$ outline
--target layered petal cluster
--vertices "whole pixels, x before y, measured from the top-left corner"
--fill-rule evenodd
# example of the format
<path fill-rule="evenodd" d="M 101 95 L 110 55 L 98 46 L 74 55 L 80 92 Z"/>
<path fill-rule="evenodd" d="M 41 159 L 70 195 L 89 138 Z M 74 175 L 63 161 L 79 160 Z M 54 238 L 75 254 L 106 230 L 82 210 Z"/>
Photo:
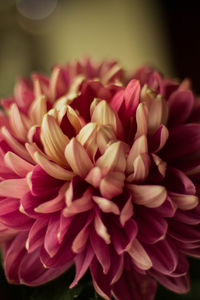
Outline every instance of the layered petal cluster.
<path fill-rule="evenodd" d="M 33 74 L 31 80 L 21 79 L 17 82 L 13 98 L 1 100 L 5 111 L 0 115 L 0 241 L 3 253 L 3 261 L 6 275 L 9 282 L 34 286 L 47 282 L 63 273 L 75 263 L 76 271 L 75 277 L 70 287 L 74 287 L 89 269 L 95 290 L 104 299 L 130 300 L 135 299 L 153 300 L 156 292 L 156 281 L 178 294 L 189 291 L 188 264 L 186 255 L 200 257 L 200 210 L 198 193 L 199 189 L 200 161 L 200 100 L 193 95 L 188 80 L 181 83 L 164 77 L 150 67 L 144 67 L 136 71 L 131 78 L 126 78 L 117 63 L 113 61 L 96 64 L 87 59 L 64 66 L 54 66 L 49 78 L 40 74 Z"/>

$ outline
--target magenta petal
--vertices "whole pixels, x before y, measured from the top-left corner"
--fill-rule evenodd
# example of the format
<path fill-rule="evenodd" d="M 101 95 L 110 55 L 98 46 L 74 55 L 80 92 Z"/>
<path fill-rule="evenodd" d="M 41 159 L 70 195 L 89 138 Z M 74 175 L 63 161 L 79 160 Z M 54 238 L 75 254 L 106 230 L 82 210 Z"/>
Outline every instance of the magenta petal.
<path fill-rule="evenodd" d="M 126 118 L 133 117 L 134 114 L 137 108 L 139 101 L 140 92 L 141 88 L 140 83 L 138 80 L 132 79 L 128 84 L 124 92 L 124 98 L 125 108 L 125 112 Z"/>
<path fill-rule="evenodd" d="M 8 281 L 11 283 L 19 284 L 19 279 L 18 272 L 21 261 L 24 256 L 26 252 L 25 246 L 25 242 L 27 237 L 27 233 L 21 233 L 16 236 L 8 247 L 4 252 L 4 263 L 5 273 Z"/>
<path fill-rule="evenodd" d="M 160 241 L 155 244 L 151 245 L 143 245 L 148 254 L 149 255 L 153 265 L 153 268 L 163 274 L 168 275 L 174 271 L 176 269 L 178 261 L 177 253 L 174 250 L 167 239 Z"/>
<path fill-rule="evenodd" d="M 99 263 L 96 258 L 94 258 L 90 266 L 90 271 L 92 276 L 94 288 L 96 289 L 96 291 L 99 295 L 105 299 L 107 299 L 111 300 L 111 290 L 110 283 L 107 276 L 103 274 L 101 265 Z"/>
<path fill-rule="evenodd" d="M 56 179 L 47 174 L 39 165 L 36 165 L 33 170 L 31 178 L 31 188 L 33 195 L 37 196 L 38 195 L 44 195 L 54 193 L 58 191 L 59 187 L 60 187 L 63 185 L 63 181 Z"/>
<path fill-rule="evenodd" d="M 200 229 L 199 231 L 200 226 L 195 226 L 189 225 L 175 221 L 176 220 L 170 220 L 169 227 L 169 235 L 173 237 L 175 239 L 183 243 L 189 243 L 199 242 L 200 240 Z"/>
<path fill-rule="evenodd" d="M 168 289 L 176 293 L 181 293 L 179 294 L 186 293 L 190 290 L 190 288 L 189 276 L 187 275 L 186 275 L 178 277 L 172 277 L 164 275 L 157 271 L 153 270 L 152 269 L 149 273 L 160 283 Z"/>
<path fill-rule="evenodd" d="M 23 230 L 27 230 L 30 229 L 30 228 L 33 223 L 33 219 L 31 219 L 24 214 L 19 211 L 20 204 L 19 199 L 9 198 L 5 198 L 5 199 L 0 201 L 0 220 L 2 223 L 3 224 L 10 228 Z"/>
<path fill-rule="evenodd" d="M 137 272 L 133 270 L 127 271 L 129 270 L 124 270 L 123 274 L 120 278 L 112 287 L 112 291 L 114 295 L 114 297 L 118 300 L 125 300 L 123 299 L 130 300 L 136 299 L 145 300 L 153 300 L 155 296 L 157 283 L 148 276 L 142 275 Z"/>
<path fill-rule="evenodd" d="M 54 215 L 50 216 L 48 225 L 44 240 L 44 245 L 45 249 L 51 257 L 55 255 L 59 249 L 60 248 L 60 244 L 58 240 L 58 236 L 57 235 L 59 230 L 60 224 L 60 213 L 56 213 L 58 214 L 52 214 Z"/>
<path fill-rule="evenodd" d="M 122 254 L 126 249 L 132 242 L 135 238 L 138 232 L 138 228 L 136 223 L 133 219 L 129 219 L 131 220 L 128 220 L 123 228 L 116 225 L 115 223 L 115 226 L 111 226 L 110 231 L 111 229 L 111 237 L 114 248 L 118 254 Z"/>
<path fill-rule="evenodd" d="M 138 238 L 141 241 L 148 244 L 153 244 L 164 238 L 167 232 L 168 226 L 168 225 L 167 221 L 158 214 L 153 212 L 152 210 L 143 208 L 141 210 L 139 207 L 139 211 L 136 211 L 136 218 L 139 230 Z"/>
<path fill-rule="evenodd" d="M 70 286 L 70 288 L 73 288 L 79 281 L 83 276 L 87 270 L 90 265 L 92 260 L 94 256 L 94 252 L 89 244 L 88 247 L 81 253 L 76 255 L 75 259 L 76 271 L 76 275 L 73 281 Z"/>
<path fill-rule="evenodd" d="M 200 224 L 200 217 L 199 219 L 200 211 L 200 205 L 197 206 L 197 207 L 192 210 L 185 212 L 186 211 L 177 210 L 176 214 L 175 215 L 175 220 L 179 222 L 184 223 L 191 225 L 195 225 Z"/>
<path fill-rule="evenodd" d="M 194 101 L 194 97 L 191 91 L 187 90 L 177 90 L 176 92 L 172 93 L 168 101 L 169 109 L 169 116 L 168 125 L 171 126 L 178 125 L 178 124 L 186 122 L 190 114 L 193 107 Z"/>
<path fill-rule="evenodd" d="M 196 193 L 196 189 L 194 183 L 181 171 L 175 168 L 169 167 L 167 170 L 165 181 L 164 183 L 168 190 L 171 191 L 178 193 L 186 194 L 191 195 L 195 195 Z"/>
<path fill-rule="evenodd" d="M 53 198 L 55 196 L 53 195 L 43 195 L 35 196 L 30 192 L 29 192 L 25 194 L 21 200 L 21 205 L 20 210 L 21 208 L 24 212 L 24 213 L 33 218 L 37 218 L 40 214 L 35 211 L 35 208 L 39 206 L 41 204 Z M 42 213 L 41 215 L 43 215 Z"/>
<path fill-rule="evenodd" d="M 43 218 L 38 218 L 34 223 L 29 232 L 28 237 L 26 243 L 26 247 L 29 253 L 30 253 L 34 251 L 43 243 L 45 234 L 49 219 L 49 217 L 41 217 Z"/>
<path fill-rule="evenodd" d="M 104 275 L 105 274 L 107 274 L 110 268 L 110 252 L 109 247 L 101 237 L 99 237 L 94 229 L 92 229 L 90 233 L 90 241 L 94 252 L 97 259 L 98 260 L 102 267 Z"/>
<path fill-rule="evenodd" d="M 176 165 L 177 165 L 182 169 L 185 165 L 185 159 L 187 163 L 187 160 L 189 155 L 195 154 L 195 152 L 199 151 L 200 145 L 200 124 L 185 124 L 175 127 L 172 131 L 171 129 L 170 134 L 167 142 L 162 152 L 162 156 L 161 157 L 165 160 L 170 162 L 174 161 Z M 191 164 L 191 159 L 190 162 Z"/>
<path fill-rule="evenodd" d="M 26 254 L 23 259 L 20 266 L 19 271 L 19 273 L 20 283 L 32 286 L 37 286 L 45 283 L 57 277 L 68 269 L 72 265 L 70 264 L 65 264 L 59 268 L 55 269 L 52 268 L 50 269 L 45 268 L 42 264 L 40 260 L 39 252 L 37 249 L 36 251 L 30 254 Z"/>

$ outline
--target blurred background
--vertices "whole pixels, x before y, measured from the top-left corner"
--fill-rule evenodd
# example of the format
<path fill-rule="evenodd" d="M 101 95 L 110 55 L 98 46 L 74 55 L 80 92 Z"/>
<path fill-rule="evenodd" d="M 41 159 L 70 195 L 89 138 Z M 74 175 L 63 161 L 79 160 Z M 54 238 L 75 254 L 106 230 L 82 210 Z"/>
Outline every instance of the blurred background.
<path fill-rule="evenodd" d="M 191 78 L 194 90 L 200 94 L 200 78 L 199 74 L 200 64 L 200 12 L 192 1 L 146 0 L 0 0 L 0 97 L 6 97 L 12 94 L 14 83 L 18 76 L 27 76 L 34 71 L 38 71 L 48 74 L 52 65 L 56 63 L 63 63 L 86 56 L 99 60 L 109 58 L 116 58 L 124 68 L 131 72 L 135 68 L 147 62 L 156 67 L 168 76 L 183 78 L 187 77 Z M 48 293 L 46 287 L 33 288 L 9 286 L 6 282 L 1 269 L 0 276 L 0 299 L 12 300 L 21 299 L 32 300 L 47 299 L 52 300 L 89 299 L 88 292 L 83 296 L 84 292 L 80 292 L 80 288 L 71 294 L 66 291 L 67 282 L 65 278 L 60 281 L 56 281 L 48 285 Z M 159 287 L 157 299 L 171 299 L 200 300 L 200 262 L 191 260 L 192 290 L 188 295 L 177 296 Z M 90 299 L 98 299 L 98 296 L 91 296 Z M 58 293 L 58 284 L 61 294 Z"/>

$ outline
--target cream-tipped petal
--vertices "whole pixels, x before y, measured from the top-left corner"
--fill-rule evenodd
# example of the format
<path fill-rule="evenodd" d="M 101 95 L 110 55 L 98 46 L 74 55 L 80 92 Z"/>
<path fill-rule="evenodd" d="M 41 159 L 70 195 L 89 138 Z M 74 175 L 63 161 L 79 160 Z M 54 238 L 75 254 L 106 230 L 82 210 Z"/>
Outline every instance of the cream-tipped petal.
<path fill-rule="evenodd" d="M 125 223 L 133 216 L 134 210 L 133 212 L 132 196 L 130 195 L 124 206 L 121 211 L 120 216 L 120 222 L 123 227 L 124 227 Z"/>
<path fill-rule="evenodd" d="M 7 166 L 15 173 L 21 177 L 25 177 L 26 176 L 28 172 L 32 171 L 33 167 L 33 165 L 32 165 L 14 153 L 9 151 L 5 154 L 4 159 L 4 161 Z"/>
<path fill-rule="evenodd" d="M 100 126 L 100 127 L 97 134 L 97 143 L 99 150 L 102 153 L 100 154 L 104 154 L 104 153 L 109 146 L 113 143 L 117 141 L 117 139 L 116 137 L 113 129 L 112 126 L 108 125 L 103 125 L 105 126 Z"/>
<path fill-rule="evenodd" d="M 86 181 L 91 185 L 95 187 L 95 188 L 99 187 L 102 177 L 103 176 L 102 173 L 101 169 L 99 167 L 96 167 L 92 168 L 86 177 L 85 180 Z"/>
<path fill-rule="evenodd" d="M 39 152 L 35 152 L 34 155 L 34 159 L 41 167 L 46 173 L 53 177 L 57 179 L 64 180 L 70 180 L 72 179 L 74 175 L 73 172 L 67 170 L 55 163 L 51 161 L 50 161 L 43 155 Z"/>
<path fill-rule="evenodd" d="M 66 166 L 66 161 L 64 153 L 66 145 L 68 144 L 69 140 L 67 136 L 63 134 L 62 130 L 61 130 L 56 121 L 55 118 L 47 114 L 46 114 L 43 119 L 41 129 L 41 140 L 43 144 L 44 148 L 45 151 L 48 156 L 57 163 L 61 165 Z"/>
<path fill-rule="evenodd" d="M 25 159 L 30 162 L 34 162 L 33 161 L 31 158 L 31 157 L 24 146 L 21 145 L 10 133 L 7 129 L 6 127 L 2 127 L 1 130 L 1 132 L 9 146 L 13 149 L 13 151 L 17 153 L 17 154 Z"/>
<path fill-rule="evenodd" d="M 143 102 L 138 105 L 136 112 L 136 121 L 137 127 L 136 138 L 140 137 L 142 135 L 147 135 L 148 129 L 148 119 L 149 113 L 148 109 L 147 104 Z"/>
<path fill-rule="evenodd" d="M 132 194 L 133 198 L 133 202 L 139 205 L 143 205 L 150 208 L 155 208 L 160 206 L 166 200 L 167 194 L 165 187 L 158 185 L 143 185 L 127 184 L 127 186 L 129 190 Z"/>
<path fill-rule="evenodd" d="M 136 239 L 132 242 L 132 244 L 130 248 L 129 248 L 127 252 L 128 252 L 136 266 L 141 269 L 143 270 L 147 270 L 151 268 L 152 267 L 152 263 L 150 258 L 146 251 L 145 250 L 140 242 Z"/>
<path fill-rule="evenodd" d="M 11 105 L 10 112 L 10 125 L 15 135 L 19 140 L 23 142 L 26 141 L 27 137 L 27 128 L 24 122 L 23 121 L 22 114 L 19 110 L 16 104 L 17 103 L 15 103 Z"/>
<path fill-rule="evenodd" d="M 92 198 L 94 201 L 98 206 L 101 210 L 102 211 L 105 213 L 112 213 L 117 215 L 121 214 L 120 213 L 118 206 L 112 201 L 102 197 L 94 196 Z"/>
<path fill-rule="evenodd" d="M 46 97 L 43 95 L 41 95 L 33 101 L 29 109 L 29 116 L 31 120 L 32 120 L 34 124 L 40 125 L 42 121 L 43 117 L 47 111 L 47 104 Z"/>
<path fill-rule="evenodd" d="M 118 137 L 122 137 L 123 133 L 123 130 L 121 122 L 118 117 L 114 110 L 113 110 L 105 100 L 102 100 L 102 101 L 98 103 L 93 112 L 91 119 L 92 122 L 95 122 L 100 125 L 111 125 L 113 128 L 115 133 Z"/>
<path fill-rule="evenodd" d="M 66 147 L 65 152 L 65 156 L 68 163 L 74 172 L 76 174 L 80 176 L 81 177 L 85 177 L 93 167 L 93 164 L 87 152 L 83 146 L 74 138 L 72 138 L 68 145 Z"/>
<path fill-rule="evenodd" d="M 114 171 L 109 173 L 101 180 L 100 187 L 100 191 L 103 197 L 110 199 L 116 196 L 121 194 L 123 191 L 124 186 L 125 174 L 121 172 L 118 172 Z"/>
<path fill-rule="evenodd" d="M 149 155 L 145 153 L 141 154 L 139 154 L 134 161 L 133 165 L 134 167 L 134 172 L 127 177 L 127 182 L 132 182 L 136 183 L 143 182 L 147 177 L 149 173 L 149 171 L 150 163 L 151 163 Z"/>
<path fill-rule="evenodd" d="M 92 160 L 94 160 L 94 158 L 98 148 L 97 141 L 97 137 L 99 126 L 95 123 L 91 123 L 93 122 L 89 123 L 82 128 L 76 138 L 86 150 Z"/>
<path fill-rule="evenodd" d="M 110 244 L 111 242 L 110 236 L 105 225 L 103 223 L 101 219 L 98 215 L 96 215 L 94 221 L 94 226 L 97 234 L 104 240 L 106 244 Z"/>
<path fill-rule="evenodd" d="M 177 206 L 179 209 L 184 210 L 189 210 L 193 209 L 198 205 L 199 201 L 198 197 L 194 195 L 190 195 L 177 193 L 173 192 L 168 192 L 169 197 L 170 197 Z"/>
<path fill-rule="evenodd" d="M 126 172 L 130 173 L 134 171 L 134 162 L 138 155 L 143 154 L 147 154 L 148 152 L 148 148 L 147 137 L 144 135 L 143 135 L 139 137 L 134 141 L 127 158 Z"/>
<path fill-rule="evenodd" d="M 160 95 L 156 97 L 156 98 L 152 103 L 150 107 L 149 114 L 148 125 L 148 129 L 150 133 L 152 133 L 156 131 L 160 126 L 161 124 L 166 125 L 168 117 L 168 107 L 167 102 L 163 99 L 161 95 Z"/>
<path fill-rule="evenodd" d="M 126 167 L 126 163 L 124 147 L 122 142 L 119 141 L 112 144 L 107 148 L 105 152 L 96 162 L 96 166 L 101 167 L 99 168 L 105 169 L 106 174 L 107 173 L 111 171 L 124 172 Z"/>

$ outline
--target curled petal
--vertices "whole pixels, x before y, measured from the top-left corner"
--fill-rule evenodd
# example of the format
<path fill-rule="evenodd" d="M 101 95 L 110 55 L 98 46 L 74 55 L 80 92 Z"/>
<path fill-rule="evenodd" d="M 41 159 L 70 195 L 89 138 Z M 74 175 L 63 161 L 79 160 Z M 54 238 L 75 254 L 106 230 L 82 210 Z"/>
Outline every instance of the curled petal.
<path fill-rule="evenodd" d="M 131 194 L 128 198 L 128 199 L 122 209 L 120 215 L 120 222 L 123 227 L 124 227 L 125 223 L 131 218 L 134 212 L 133 211 L 132 197 Z"/>
<path fill-rule="evenodd" d="M 69 141 L 68 137 L 62 133 L 62 131 L 59 127 L 54 117 L 50 116 L 51 115 L 46 114 L 43 119 L 41 129 L 41 138 L 46 154 L 56 162 L 59 164 L 66 166 L 66 160 L 64 154 L 64 152 L 65 148 Z"/>
<path fill-rule="evenodd" d="M 122 124 L 114 110 L 111 108 L 107 102 L 103 100 L 104 101 L 99 102 L 93 112 L 91 119 L 92 122 L 95 122 L 100 125 L 111 125 L 113 128 L 115 132 L 118 137 L 121 137 L 123 133 Z"/>
<path fill-rule="evenodd" d="M 124 173 L 120 172 L 111 172 L 105 176 L 101 181 L 100 186 L 100 191 L 103 197 L 110 199 L 122 193 L 124 187 L 124 183 L 125 177 Z"/>
<path fill-rule="evenodd" d="M 148 148 L 147 139 L 145 135 L 143 135 L 141 136 L 135 140 L 128 155 L 127 160 L 126 170 L 129 174 L 130 173 L 134 171 L 134 162 L 138 155 L 143 154 L 147 154 L 148 152 Z"/>
<path fill-rule="evenodd" d="M 12 104 L 11 108 L 10 109 L 10 125 L 16 137 L 21 141 L 26 141 L 27 137 L 27 129 L 26 125 L 23 121 L 22 112 L 21 114 L 16 104 Z"/>
<path fill-rule="evenodd" d="M 167 194 L 165 187 L 157 185 L 138 185 L 128 184 L 127 186 L 132 194 L 133 196 L 133 202 L 140 205 L 143 205 L 150 208 L 154 208 L 158 207 L 166 200 Z"/>
<path fill-rule="evenodd" d="M 94 201 L 98 206 L 101 210 L 102 211 L 106 213 L 112 213 L 117 215 L 121 214 L 120 213 L 118 206 L 113 202 L 112 201 L 102 197 L 94 196 L 92 198 Z"/>
<path fill-rule="evenodd" d="M 150 133 L 154 133 L 160 126 L 161 124 L 166 125 L 168 117 L 168 106 L 166 101 L 159 95 L 156 98 L 152 103 L 150 107 L 149 113 L 148 126 L 148 130 Z"/>
<path fill-rule="evenodd" d="M 105 169 L 106 173 L 113 171 L 124 172 L 125 170 L 126 164 L 124 148 L 122 143 L 120 142 L 115 142 L 109 146 L 105 152 L 96 162 L 96 166 Z"/>
<path fill-rule="evenodd" d="M 147 135 L 148 129 L 148 117 L 149 113 L 147 105 L 144 103 L 140 103 L 137 108 L 136 113 L 136 119 L 137 127 L 136 138 L 137 138 L 143 135 Z"/>
<path fill-rule="evenodd" d="M 146 251 L 145 250 L 140 242 L 136 239 L 135 238 L 130 247 L 127 251 L 131 257 L 133 261 L 136 265 L 137 267 L 143 270 L 147 270 L 151 268 L 152 267 L 152 263 L 150 258 Z"/>
<path fill-rule="evenodd" d="M 169 132 L 167 128 L 163 125 L 161 125 L 153 134 L 153 135 L 149 137 L 148 142 L 149 140 L 149 144 L 150 152 L 155 152 L 155 153 L 159 151 L 159 150 L 163 148 L 166 143 L 169 136 Z"/>
<path fill-rule="evenodd" d="M 20 144 L 10 133 L 7 129 L 6 127 L 2 127 L 1 130 L 1 132 L 5 140 L 14 152 L 25 159 L 30 162 L 34 162 L 33 161 L 30 156 L 28 152 L 26 151 L 25 147 Z"/>
<path fill-rule="evenodd" d="M 48 160 L 41 152 L 37 152 L 37 150 L 34 154 L 34 159 L 37 163 L 46 173 L 55 178 L 61 180 L 71 180 L 74 175 L 72 172 L 67 170 L 53 162 Z"/>
<path fill-rule="evenodd" d="M 32 171 L 33 167 L 33 165 L 32 165 L 14 153 L 9 151 L 5 154 L 4 159 L 4 161 L 7 166 L 15 173 L 19 176 L 21 177 L 25 177 L 27 174 L 27 173 Z"/>
<path fill-rule="evenodd" d="M 83 146 L 74 138 L 69 142 L 65 150 L 65 156 L 70 166 L 75 173 L 81 177 L 85 177 L 88 173 L 93 167 L 93 164 L 88 154 Z"/>
<path fill-rule="evenodd" d="M 137 183 L 142 182 L 146 179 L 149 173 L 149 169 L 150 165 L 151 162 L 148 154 L 144 153 L 143 154 L 139 154 L 134 161 L 133 168 L 134 166 L 134 172 L 127 177 L 127 181 L 129 182 L 133 182 Z"/>
<path fill-rule="evenodd" d="M 182 209 L 183 210 L 189 210 L 194 208 L 198 205 L 199 201 L 198 197 L 197 197 L 193 195 L 179 194 L 180 193 L 169 192 L 168 194 L 173 201 L 174 201 L 178 208 Z"/>
<path fill-rule="evenodd" d="M 124 92 L 124 99 L 125 107 L 127 118 L 133 116 L 137 108 L 139 101 L 140 92 L 141 88 L 140 83 L 138 80 L 132 79 L 128 84 Z"/>
<path fill-rule="evenodd" d="M 29 115 L 34 124 L 40 125 L 42 121 L 43 117 L 47 111 L 47 104 L 46 97 L 43 95 L 40 96 L 34 100 L 29 109 Z"/>
<path fill-rule="evenodd" d="M 97 142 L 96 142 L 98 130 L 98 125 L 95 123 L 89 123 L 83 127 L 80 131 L 76 138 L 86 150 L 92 160 L 94 160 L 95 155 L 97 151 L 98 145 L 97 147 Z"/>
<path fill-rule="evenodd" d="M 97 234 L 104 240 L 106 244 L 110 244 L 111 243 L 110 236 L 105 225 L 103 223 L 99 215 L 97 214 L 94 219 L 94 226 Z"/>

